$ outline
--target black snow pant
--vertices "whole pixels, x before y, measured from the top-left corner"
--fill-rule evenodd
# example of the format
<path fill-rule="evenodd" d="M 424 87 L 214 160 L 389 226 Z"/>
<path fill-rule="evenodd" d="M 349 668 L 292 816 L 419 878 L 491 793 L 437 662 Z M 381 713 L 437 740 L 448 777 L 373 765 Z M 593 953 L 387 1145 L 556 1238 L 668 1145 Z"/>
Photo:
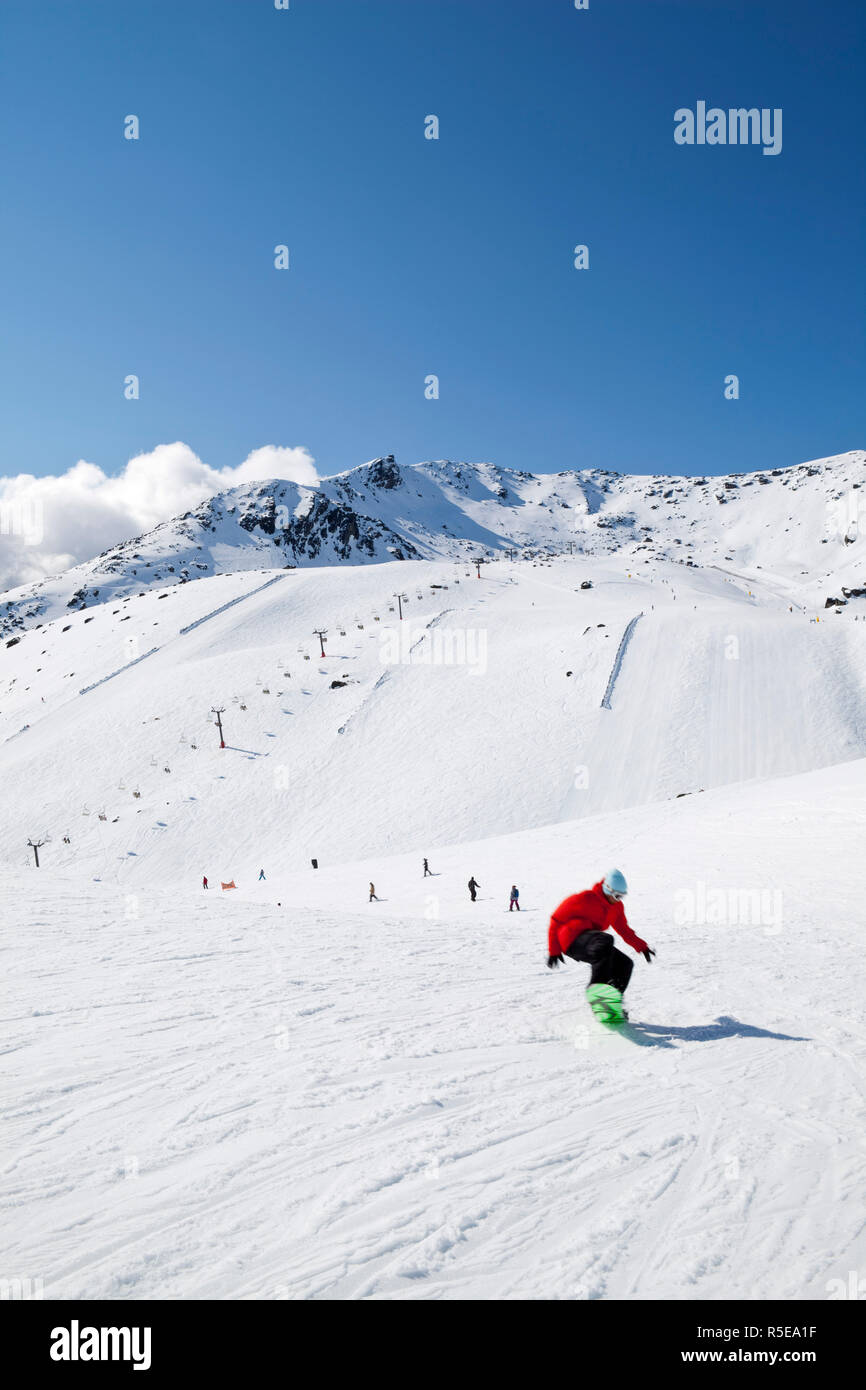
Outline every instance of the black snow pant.
<path fill-rule="evenodd" d="M 579 934 L 564 953 L 573 960 L 589 963 L 592 968 L 590 984 L 610 984 L 624 993 L 628 985 L 633 969 L 633 961 L 615 947 L 611 933 L 595 930 L 588 930 Z"/>

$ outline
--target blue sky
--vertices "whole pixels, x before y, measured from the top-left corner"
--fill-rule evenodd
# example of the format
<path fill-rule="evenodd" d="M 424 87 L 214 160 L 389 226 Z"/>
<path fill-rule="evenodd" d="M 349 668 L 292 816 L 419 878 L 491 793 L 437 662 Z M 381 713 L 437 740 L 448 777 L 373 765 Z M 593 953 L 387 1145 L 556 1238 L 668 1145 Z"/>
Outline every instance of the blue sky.
<path fill-rule="evenodd" d="M 862 53 L 866 8 L 856 1 L 592 0 L 586 12 L 566 0 L 300 0 L 278 13 L 270 0 L 42 0 L 3 0 L 0 28 L 4 160 L 1 474 L 61 474 L 82 457 L 115 474 L 132 455 L 181 439 L 214 469 L 234 466 L 260 445 L 306 446 L 325 475 L 391 451 L 404 463 L 447 456 L 543 471 L 577 467 L 688 474 L 779 466 L 864 445 L 864 130 Z M 783 152 L 773 158 L 756 147 L 676 146 L 673 111 L 697 104 L 783 108 Z M 289 244 L 291 269 L 274 270 L 273 247 Z M 575 244 L 589 245 L 590 270 L 572 268 Z M 140 117 L 140 141 L 123 140 L 123 118 Z M 141 399 L 124 400 L 126 374 L 140 376 Z M 439 116 L 440 140 L 424 140 L 424 116 Z M 740 400 L 724 399 L 726 374 L 739 376 Z M 423 395 L 428 373 L 440 377 L 439 400 Z"/>

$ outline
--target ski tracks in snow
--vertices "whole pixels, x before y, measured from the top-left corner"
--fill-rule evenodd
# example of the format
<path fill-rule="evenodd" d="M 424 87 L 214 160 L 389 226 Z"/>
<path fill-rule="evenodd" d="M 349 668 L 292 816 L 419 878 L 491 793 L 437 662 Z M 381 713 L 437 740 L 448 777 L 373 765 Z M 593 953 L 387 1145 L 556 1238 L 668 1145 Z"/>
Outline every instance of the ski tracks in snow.
<path fill-rule="evenodd" d="M 421 918 L 286 912 L 244 901 L 194 904 L 154 894 L 133 923 L 123 919 L 120 897 L 93 887 L 82 904 L 46 880 L 37 898 L 11 895 L 5 950 L 20 994 L 7 1027 L 18 1103 L 7 1115 L 14 1156 L 7 1166 L 4 1198 L 5 1268 L 44 1277 L 46 1297 L 699 1299 L 821 1296 L 824 1283 L 862 1255 L 863 1094 L 856 1084 L 857 1037 L 808 1038 L 781 1018 L 762 1028 L 714 1018 L 719 997 L 749 1005 L 736 958 L 715 956 L 713 983 L 654 967 L 634 993 L 635 1029 L 615 1034 L 584 1014 L 583 978 L 541 969 L 531 924 L 497 916 Z M 42 924 L 36 946 L 23 927 L 35 914 Z M 712 949 L 709 932 L 691 954 L 704 961 Z"/>

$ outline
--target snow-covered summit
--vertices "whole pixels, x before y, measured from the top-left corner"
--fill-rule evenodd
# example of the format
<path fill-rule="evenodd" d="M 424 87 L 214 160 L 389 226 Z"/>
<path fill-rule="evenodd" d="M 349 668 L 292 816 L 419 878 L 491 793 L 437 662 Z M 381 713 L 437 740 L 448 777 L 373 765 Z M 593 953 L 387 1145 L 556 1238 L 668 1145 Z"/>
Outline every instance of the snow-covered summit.
<path fill-rule="evenodd" d="M 787 468 L 709 478 L 619 474 L 602 470 L 577 470 L 550 474 L 501 468 L 493 464 L 438 460 L 400 467 L 391 454 L 323 480 L 315 487 L 279 480 L 247 483 L 215 495 L 194 508 L 57 576 L 7 592 L 0 601 L 0 633 L 8 638 L 67 612 L 156 588 L 243 570 L 449 558 L 540 548 L 646 559 L 676 559 L 703 565 L 726 561 L 742 568 L 774 568 L 795 583 L 824 586 L 825 595 L 866 582 L 866 453 L 856 451 Z"/>

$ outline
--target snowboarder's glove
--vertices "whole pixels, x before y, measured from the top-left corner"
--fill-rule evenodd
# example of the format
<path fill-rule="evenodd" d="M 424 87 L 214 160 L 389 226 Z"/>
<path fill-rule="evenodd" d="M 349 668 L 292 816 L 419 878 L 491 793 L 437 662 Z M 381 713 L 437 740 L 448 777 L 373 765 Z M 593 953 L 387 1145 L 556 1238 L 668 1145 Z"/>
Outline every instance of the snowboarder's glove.
<path fill-rule="evenodd" d="M 547 961 L 547 967 L 553 969 L 564 963 L 564 958 L 562 954 L 557 955 L 549 955 Z"/>
<path fill-rule="evenodd" d="M 647 963 L 651 963 L 651 959 L 656 953 L 652 948 L 646 947 L 642 953 L 647 962 Z"/>

